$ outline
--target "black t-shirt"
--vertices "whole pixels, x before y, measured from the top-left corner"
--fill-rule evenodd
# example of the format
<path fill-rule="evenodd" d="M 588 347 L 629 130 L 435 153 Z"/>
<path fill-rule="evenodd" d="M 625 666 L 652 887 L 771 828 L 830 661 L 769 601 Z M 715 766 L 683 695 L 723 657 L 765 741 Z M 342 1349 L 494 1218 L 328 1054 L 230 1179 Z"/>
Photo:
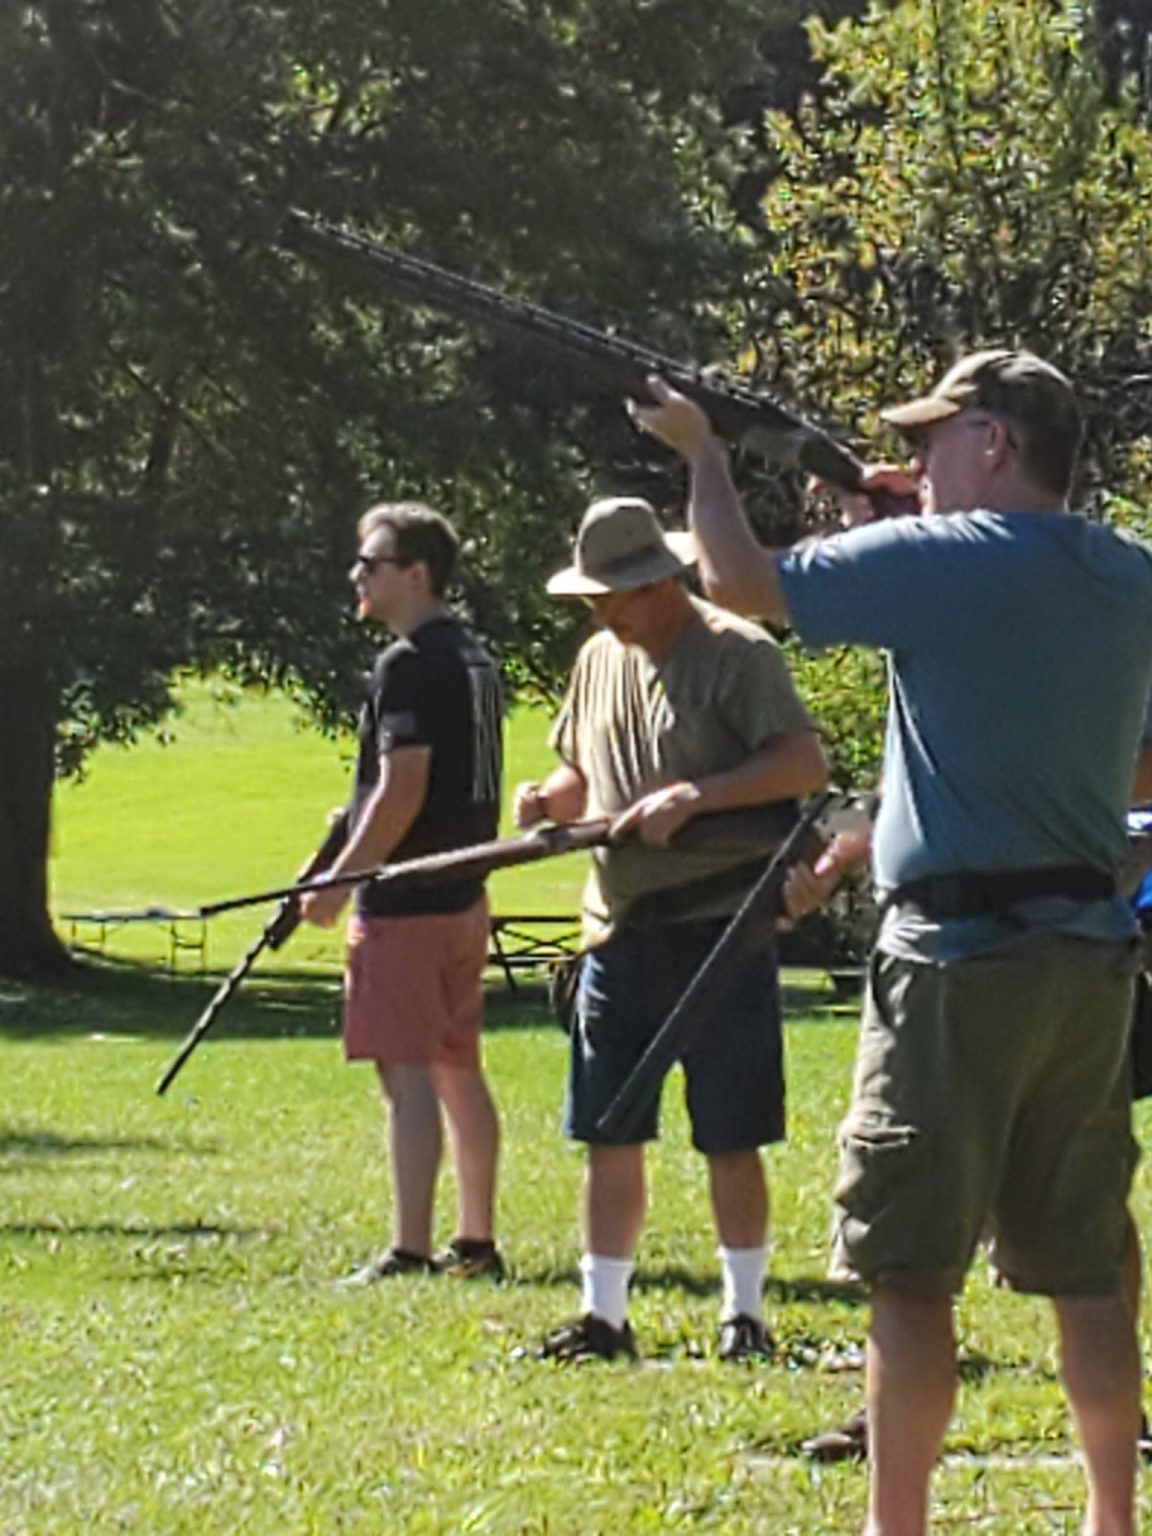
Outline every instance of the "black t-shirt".
<path fill-rule="evenodd" d="M 470 631 L 454 617 L 432 619 L 408 636 L 396 640 L 380 656 L 373 671 L 359 726 L 359 753 L 353 809 L 356 816 L 379 782 L 379 758 L 397 747 L 424 746 L 431 749 L 429 783 L 424 803 L 408 832 L 389 858 L 393 862 L 489 840 L 496 835 L 501 794 L 501 691 L 496 668 Z M 390 888 L 360 887 L 356 908 L 367 917 L 462 911 L 479 899 L 484 887 L 482 879 L 428 885 L 412 884 Z"/>

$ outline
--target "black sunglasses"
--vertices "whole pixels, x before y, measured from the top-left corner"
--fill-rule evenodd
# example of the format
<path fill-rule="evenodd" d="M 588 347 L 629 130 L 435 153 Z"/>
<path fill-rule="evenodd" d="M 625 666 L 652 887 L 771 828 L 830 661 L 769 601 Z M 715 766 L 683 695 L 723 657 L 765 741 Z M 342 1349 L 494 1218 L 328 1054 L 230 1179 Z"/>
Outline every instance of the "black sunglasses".
<path fill-rule="evenodd" d="M 358 553 L 355 562 L 355 566 L 361 569 L 367 574 L 372 574 L 379 566 L 389 564 L 401 567 L 407 566 L 411 562 L 395 557 L 380 555 L 369 555 Z"/>

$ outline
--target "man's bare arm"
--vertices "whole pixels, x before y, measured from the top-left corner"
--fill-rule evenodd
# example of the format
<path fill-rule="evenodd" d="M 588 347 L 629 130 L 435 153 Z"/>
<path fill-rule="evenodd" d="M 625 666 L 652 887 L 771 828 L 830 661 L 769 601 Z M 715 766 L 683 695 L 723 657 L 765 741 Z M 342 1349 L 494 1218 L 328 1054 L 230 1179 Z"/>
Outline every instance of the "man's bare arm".
<path fill-rule="evenodd" d="M 334 875 L 383 863 L 400 843 L 417 817 L 426 798 L 431 766 L 431 750 L 425 746 L 404 746 L 381 756 L 379 782 L 366 803 L 349 840 L 328 873 Z M 318 926 L 332 926 L 350 895 L 348 886 L 337 889 L 314 892 L 302 898 L 301 911 L 304 919 Z"/>
<path fill-rule="evenodd" d="M 698 407 L 657 378 L 648 381 L 651 392 L 659 402 L 655 407 L 629 402 L 629 413 L 637 423 L 683 456 L 690 472 L 689 521 L 697 540 L 701 576 L 707 596 L 729 609 L 783 625 L 790 619 L 779 575 L 776 551 L 758 544 L 731 477 L 728 451 Z M 892 464 L 867 465 L 862 472 L 863 494 L 836 491 L 844 529 L 876 519 L 876 506 L 866 492 L 879 491 L 908 511 L 916 507 L 918 481 L 908 469 Z"/>
<path fill-rule="evenodd" d="M 587 786 L 583 774 L 573 765 L 561 762 L 542 782 L 522 783 L 515 788 L 513 800 L 513 818 L 517 827 L 525 829 L 543 820 L 563 824 L 575 821 L 584 814 L 587 800 Z"/>
<path fill-rule="evenodd" d="M 707 595 L 729 609 L 780 624 L 787 622 L 787 609 L 778 575 L 775 553 L 759 544 L 752 530 L 731 477 L 728 449 L 714 434 L 708 419 L 699 407 L 655 377 L 648 384 L 658 404 L 650 407 L 630 401 L 629 412 L 637 424 L 682 455 L 690 472 L 689 521 L 697 540 L 701 578 Z"/>

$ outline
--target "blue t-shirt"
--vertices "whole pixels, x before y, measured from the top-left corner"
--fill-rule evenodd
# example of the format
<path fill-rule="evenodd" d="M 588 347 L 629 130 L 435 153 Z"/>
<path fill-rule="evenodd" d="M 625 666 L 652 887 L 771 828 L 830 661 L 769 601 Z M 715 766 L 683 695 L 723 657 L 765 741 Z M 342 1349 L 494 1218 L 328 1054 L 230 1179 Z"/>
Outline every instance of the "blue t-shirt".
<path fill-rule="evenodd" d="M 1124 817 L 1152 674 L 1152 550 L 1113 530 L 1070 514 L 980 512 L 887 520 L 799 546 L 779 557 L 781 583 L 794 627 L 811 644 L 862 643 L 890 652 L 890 698 L 881 807 L 872 852 L 880 891 L 923 876 L 961 871 L 1076 864 L 1118 870 L 1125 851 Z M 934 959 L 1002 945 L 1016 932 L 993 918 L 936 923 L 912 922 L 884 926 L 883 946 Z M 1033 922 L 1103 938 L 1120 937 L 1132 927 L 1124 903 L 1083 903 L 1047 898 L 1022 910 Z"/>

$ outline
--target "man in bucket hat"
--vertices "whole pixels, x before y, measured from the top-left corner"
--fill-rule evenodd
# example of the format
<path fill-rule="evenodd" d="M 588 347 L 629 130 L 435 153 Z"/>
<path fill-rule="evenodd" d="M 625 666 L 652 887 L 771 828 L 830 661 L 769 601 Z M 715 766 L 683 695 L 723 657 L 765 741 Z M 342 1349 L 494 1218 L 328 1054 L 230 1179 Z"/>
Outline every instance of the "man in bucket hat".
<path fill-rule="evenodd" d="M 957 1375 L 951 1309 L 983 1232 L 991 1233 L 996 1269 L 1012 1287 L 1052 1297 L 1059 1323 L 1063 1377 L 1086 1460 L 1089 1490 L 1084 1536 L 1131 1536 L 1140 1385 L 1134 1321 L 1120 1289 L 1132 1165 L 1127 1038 L 1135 955 L 1133 920 L 1117 888 L 1126 846 L 1124 819 L 1152 667 L 1152 551 L 1068 510 L 1081 426 L 1071 383 L 1034 354 L 995 349 L 964 358 L 927 395 L 884 413 L 914 447 L 913 474 L 873 468 L 866 487 L 919 498 L 924 515 L 882 520 L 781 552 L 759 547 L 737 500 L 724 448 L 697 407 L 654 379 L 655 406 L 631 408 L 640 423 L 682 454 L 692 473 L 690 514 L 709 590 L 738 610 L 789 623 L 811 644 L 866 643 L 890 653 L 891 698 L 882 799 L 871 854 L 885 913 L 870 972 L 852 1103 L 842 1130 L 834 1261 L 867 1282 L 873 1303 L 866 1361 L 871 1472 L 868 1536 L 919 1536 L 927 1529 L 929 1480 L 952 1410 Z"/>
<path fill-rule="evenodd" d="M 562 762 L 541 784 L 519 786 L 515 810 L 519 825 L 612 814 L 628 837 L 595 854 L 584 898 L 586 953 L 576 998 L 566 1116 L 567 1134 L 588 1146 L 580 1315 L 545 1338 L 540 1355 L 561 1361 L 635 1354 L 626 1295 L 645 1212 L 644 1143 L 658 1135 L 658 1105 L 628 1144 L 614 1143 L 597 1130 L 597 1122 L 750 887 L 746 853 L 669 849 L 668 840 L 695 815 L 804 796 L 825 784 L 826 765 L 812 724 L 792 685 L 779 648 L 766 631 L 691 597 L 684 584 L 691 547 L 687 535 L 664 534 L 650 505 L 634 497 L 594 501 L 580 524 L 573 564 L 548 581 L 550 594 L 587 601 L 600 628 L 579 653 L 552 741 Z M 772 1352 L 760 1301 L 767 1248 L 768 1195 L 759 1147 L 782 1138 L 784 1098 L 775 956 L 770 947 L 745 959 L 726 996 L 724 1014 L 683 1061 L 694 1144 L 706 1158 L 724 1282 L 719 1353 L 729 1361 L 765 1357 Z"/>

